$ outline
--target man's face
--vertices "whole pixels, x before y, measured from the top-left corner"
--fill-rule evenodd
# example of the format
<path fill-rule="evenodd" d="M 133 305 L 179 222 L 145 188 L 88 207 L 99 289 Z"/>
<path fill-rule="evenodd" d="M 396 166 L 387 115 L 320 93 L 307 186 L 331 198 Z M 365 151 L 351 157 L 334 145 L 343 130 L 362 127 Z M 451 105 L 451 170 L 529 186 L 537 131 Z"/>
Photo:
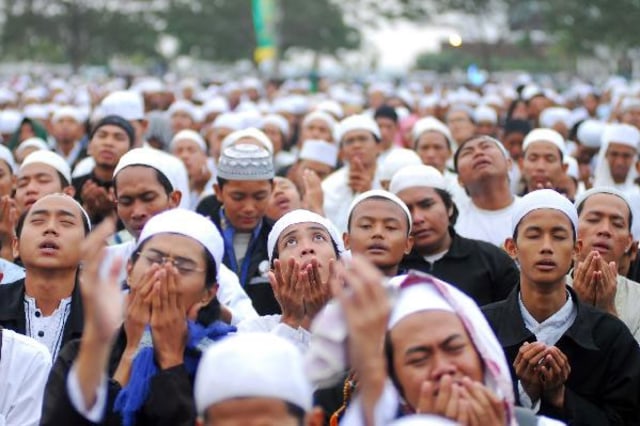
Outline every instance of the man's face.
<path fill-rule="evenodd" d="M 207 166 L 207 160 L 206 153 L 194 142 L 187 139 L 175 141 L 172 147 L 172 154 L 180 159 L 184 164 L 190 178 L 197 178 L 203 174 L 203 170 L 206 170 Z"/>
<path fill-rule="evenodd" d="M 404 212 L 396 203 L 386 199 L 374 199 L 366 199 L 356 206 L 351 215 L 348 234 L 345 234 L 345 246 L 355 253 L 363 255 L 380 269 L 392 268 L 399 265 L 404 255 L 410 252 L 412 244 L 408 234 L 408 221 Z"/>
<path fill-rule="evenodd" d="M 463 145 L 458 154 L 457 165 L 459 179 L 463 186 L 468 186 L 489 177 L 503 176 L 507 178 L 510 163 L 496 143 L 488 139 L 479 138 L 468 142 Z"/>
<path fill-rule="evenodd" d="M 375 120 L 380 130 L 381 136 L 381 142 L 385 148 L 389 148 L 393 144 L 398 130 L 397 123 L 393 120 L 389 118 L 383 117 L 379 117 L 375 119 Z"/>
<path fill-rule="evenodd" d="M 506 243 L 506 247 L 510 255 L 518 261 L 521 269 L 521 273 L 529 283 L 542 284 L 555 284 L 564 279 L 571 266 L 573 257 L 578 251 L 579 246 L 574 240 L 572 224 L 568 217 L 562 212 L 552 209 L 538 209 L 532 211 L 523 217 L 518 226 L 516 240 L 508 239 Z"/>
<path fill-rule="evenodd" d="M 496 136 L 496 128 L 497 128 L 495 123 L 486 121 L 481 122 L 477 123 L 476 128 L 476 133 L 480 135 L 486 135 L 494 137 Z"/>
<path fill-rule="evenodd" d="M 303 176 L 306 170 L 310 170 L 316 174 L 320 180 L 323 180 L 329 175 L 333 172 L 333 168 L 326 164 L 315 160 L 300 159 L 294 169 L 295 175 L 293 177 L 298 188 L 304 188 L 304 183 Z"/>
<path fill-rule="evenodd" d="M 137 239 L 147 221 L 155 215 L 168 209 L 176 207 L 180 201 L 176 200 L 175 193 L 167 194 L 164 187 L 159 182 L 156 170 L 150 167 L 140 166 L 130 166 L 124 168 L 117 174 L 115 182 L 117 213 L 127 230 Z"/>
<path fill-rule="evenodd" d="M 422 133 L 416 143 L 416 151 L 422 160 L 423 164 L 432 166 L 439 170 L 442 173 L 445 169 L 447 160 L 450 158 L 451 152 L 446 138 L 443 134 L 436 132 L 431 131 Z"/>
<path fill-rule="evenodd" d="M 528 108 L 529 118 L 533 120 L 537 120 L 541 112 L 549 106 L 550 106 L 550 101 L 544 96 L 536 96 L 528 102 Z"/>
<path fill-rule="evenodd" d="M 522 173 L 528 188 L 530 191 L 535 189 L 539 186 L 546 187 L 550 184 L 552 187 L 556 187 L 560 182 L 564 173 L 564 169 L 560 152 L 557 146 L 549 142 L 539 141 L 530 144 L 524 154 L 522 165 Z"/>
<path fill-rule="evenodd" d="M 186 112 L 182 111 L 175 111 L 171 116 L 171 127 L 174 134 L 175 134 L 182 130 L 189 129 L 193 129 L 195 124 L 193 119 L 192 119 L 191 115 Z"/>
<path fill-rule="evenodd" d="M 29 211 L 25 219 L 22 231 L 14 247 L 26 268 L 63 269 L 73 269 L 77 267 L 82 255 L 80 248 L 81 244 L 85 237 L 85 229 L 82 214 L 79 207 L 70 197 L 62 195 L 50 195 L 36 202 Z"/>
<path fill-rule="evenodd" d="M 353 162 L 357 157 L 365 167 L 370 167 L 374 165 L 379 152 L 379 147 L 372 133 L 366 130 L 353 130 L 346 133 L 343 137 L 341 144 L 344 159 L 348 162 Z"/>
<path fill-rule="evenodd" d="M 318 265 L 322 282 L 327 282 L 330 272 L 329 266 L 331 259 L 336 260 L 337 257 L 331 237 L 327 229 L 317 223 L 309 222 L 290 225 L 282 233 L 277 242 L 278 254 L 278 258 L 283 265 L 287 265 L 289 260 L 293 258 L 303 267 L 307 266 L 315 259 Z"/>
<path fill-rule="evenodd" d="M 249 181 L 232 181 L 225 182 L 222 188 L 215 184 L 215 191 L 218 201 L 222 203 L 224 207 L 226 217 L 234 228 L 239 232 L 250 232 L 256 228 L 266 213 L 272 190 L 272 184 L 269 180 Z"/>
<path fill-rule="evenodd" d="M 636 108 L 623 113 L 621 121 L 623 122 L 623 123 L 632 125 L 639 129 L 640 129 L 640 109 Z"/>
<path fill-rule="evenodd" d="M 446 123 L 450 130 L 453 138 L 459 143 L 467 140 L 473 136 L 475 132 L 475 126 L 466 112 L 462 111 L 453 111 L 447 115 L 447 123 Z"/>
<path fill-rule="evenodd" d="M 313 139 L 318 140 L 324 140 L 328 142 L 333 142 L 333 135 L 331 129 L 327 123 L 323 120 L 319 119 L 309 121 L 302 129 L 301 136 L 301 141 Z"/>
<path fill-rule="evenodd" d="M 503 138 L 503 143 L 505 147 L 509 153 L 511 158 L 516 161 L 520 159 L 522 155 L 522 149 L 523 143 L 525 136 L 523 133 L 516 132 L 512 132 L 507 135 Z"/>
<path fill-rule="evenodd" d="M 65 142 L 69 143 L 77 141 L 82 135 L 84 133 L 81 124 L 73 118 L 69 117 L 62 117 L 52 125 L 52 132 L 55 139 L 60 142 Z"/>
<path fill-rule="evenodd" d="M 284 143 L 284 137 L 279 127 L 274 124 L 268 123 L 263 126 L 262 129 L 272 143 L 273 144 L 274 154 L 276 154 L 282 150 Z"/>
<path fill-rule="evenodd" d="M 614 179 L 615 183 L 624 183 L 631 168 L 635 163 L 637 158 L 637 150 L 627 145 L 613 142 L 609 144 L 606 154 L 606 159 L 610 169 L 611 177 Z"/>
<path fill-rule="evenodd" d="M 114 125 L 104 125 L 97 130 L 90 142 L 91 155 L 95 160 L 97 165 L 111 168 L 115 168 L 119 160 L 129 149 L 130 145 L 133 141 L 129 141 L 128 135 L 121 127 Z"/>
<path fill-rule="evenodd" d="M 280 177 L 274 177 L 274 188 L 267 207 L 266 216 L 275 221 L 290 211 L 297 209 L 302 208 L 302 199 L 295 185 L 288 179 Z"/>
<path fill-rule="evenodd" d="M 410 406 L 416 408 L 420 399 L 421 389 L 425 381 L 436 383 L 436 391 L 442 377 L 446 375 L 450 376 L 454 383 L 461 384 L 462 378 L 467 377 L 476 382 L 483 382 L 484 368 L 482 361 L 460 318 L 455 313 L 439 310 L 431 310 L 411 314 L 399 321 L 390 331 L 390 337 L 393 353 L 393 369 L 400 385 L 404 392 L 404 397 Z"/>
<path fill-rule="evenodd" d="M 583 261 L 591 251 L 598 251 L 606 262 L 612 261 L 619 263 L 632 244 L 633 238 L 630 231 L 629 216 L 629 209 L 626 203 L 620 198 L 612 194 L 601 194 L 590 195 L 583 203 L 579 219 L 578 236 L 583 245 L 579 256 Z"/>
<path fill-rule="evenodd" d="M 210 156 L 217 161 L 220 156 L 221 152 L 222 141 L 230 134 L 234 131 L 233 129 L 224 127 L 213 128 L 213 130 L 207 134 L 207 141 L 210 148 Z"/>
<path fill-rule="evenodd" d="M 232 399 L 215 404 L 207 408 L 204 421 L 203 426 L 299 426 L 301 423 L 288 409 L 284 401 L 273 398 L 252 397 L 242 398 Z"/>
<path fill-rule="evenodd" d="M 16 188 L 15 199 L 18 210 L 21 213 L 25 211 L 39 199 L 45 195 L 62 192 L 63 188 L 58 172 L 52 167 L 48 165 L 40 163 L 33 163 L 22 167 L 18 173 L 16 181 Z"/>
<path fill-rule="evenodd" d="M 412 228 L 412 235 L 414 239 L 414 246 L 418 252 L 424 255 L 438 253 L 450 248 L 446 246 L 448 233 L 448 229 L 450 222 L 449 217 L 453 212 L 447 209 L 441 197 L 433 188 L 423 187 L 411 187 L 400 191 L 397 195 L 407 206 L 412 216 L 413 225 Z"/>

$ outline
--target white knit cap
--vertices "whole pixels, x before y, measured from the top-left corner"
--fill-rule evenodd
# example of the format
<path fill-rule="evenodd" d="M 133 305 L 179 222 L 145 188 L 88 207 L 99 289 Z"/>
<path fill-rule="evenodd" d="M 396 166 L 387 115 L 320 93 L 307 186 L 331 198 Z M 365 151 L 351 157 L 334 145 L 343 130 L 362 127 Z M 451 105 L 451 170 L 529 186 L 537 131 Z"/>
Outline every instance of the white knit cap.
<path fill-rule="evenodd" d="M 418 165 L 410 165 L 399 170 L 392 178 L 389 187 L 390 192 L 397 195 L 400 192 L 408 188 L 415 187 L 429 187 L 447 191 L 447 185 L 443 175 L 435 168 L 427 165 L 420 164 Z"/>
<path fill-rule="evenodd" d="M 228 128 L 234 130 L 238 130 L 242 129 L 243 125 L 243 118 L 241 114 L 229 112 L 227 113 L 223 113 L 217 116 L 210 127 L 215 128 Z"/>
<path fill-rule="evenodd" d="M 25 140 L 18 145 L 15 150 L 16 154 L 20 154 L 22 152 L 26 149 L 31 147 L 36 148 L 39 150 L 49 150 L 49 146 L 45 141 L 40 138 L 36 137 L 32 137 Z"/>
<path fill-rule="evenodd" d="M 311 160 L 320 162 L 334 168 L 336 167 L 338 158 L 338 148 L 335 144 L 327 142 L 323 140 L 315 140 L 311 139 L 305 141 L 299 155 L 299 159 L 306 160 Z"/>
<path fill-rule="evenodd" d="M 270 333 L 241 333 L 233 335 L 213 344 L 206 350 L 199 363 L 194 386 L 194 397 L 197 410 L 200 416 L 212 405 L 233 399 L 257 397 L 278 399 L 292 404 L 306 411 L 312 410 L 313 390 L 305 374 L 302 354 L 292 343 L 285 339 Z"/>
<path fill-rule="evenodd" d="M 71 183 L 71 172 L 70 167 L 66 161 L 60 155 L 48 150 L 39 150 L 31 153 L 24 159 L 21 165 L 21 169 L 30 164 L 39 163 L 47 165 L 53 168 L 62 174 L 69 184 Z"/>
<path fill-rule="evenodd" d="M 412 217 L 410 212 L 405 203 L 394 194 L 388 191 L 376 189 L 370 190 L 358 195 L 353 201 L 350 206 L 347 215 L 348 219 L 350 222 L 353 211 L 359 204 L 368 199 L 373 198 L 383 198 L 388 200 L 398 205 L 402 210 L 405 214 L 408 220 L 408 231 L 411 232 L 412 226 Z"/>
<path fill-rule="evenodd" d="M 315 107 L 315 111 L 324 111 L 330 113 L 334 117 L 338 119 L 342 119 L 344 115 L 344 111 L 341 105 L 337 101 L 333 100 L 325 100 L 318 103 Z"/>
<path fill-rule="evenodd" d="M 129 121 L 145 119 L 144 104 L 143 97 L 137 92 L 128 90 L 126 91 L 117 91 L 110 94 L 105 97 L 100 104 L 103 116 L 116 115 L 121 117 Z"/>
<path fill-rule="evenodd" d="M 217 275 L 219 273 L 224 252 L 224 242 L 216 226 L 210 220 L 199 214 L 189 210 L 181 208 L 174 208 L 165 211 L 154 216 L 148 220 L 143 229 L 137 242 L 135 251 L 137 251 L 144 242 L 155 235 L 168 233 L 173 234 L 177 234 L 189 237 L 199 242 L 211 255 L 215 263 Z"/>
<path fill-rule="evenodd" d="M 378 139 L 380 139 L 380 130 L 377 124 L 370 116 L 363 114 L 349 116 L 340 122 L 337 126 L 335 133 L 335 138 L 340 144 L 346 134 L 351 131 L 358 130 L 363 130 L 371 132 Z"/>
<path fill-rule="evenodd" d="M 306 127 L 311 121 L 318 120 L 325 122 L 329 128 L 332 134 L 334 133 L 337 123 L 335 119 L 328 112 L 317 110 L 310 113 L 305 116 L 302 122 L 301 127 Z"/>
<path fill-rule="evenodd" d="M 474 111 L 474 122 L 479 123 L 488 122 L 493 124 L 497 124 L 498 120 L 497 112 L 492 108 L 488 106 L 484 105 L 479 105 Z"/>
<path fill-rule="evenodd" d="M 23 109 L 23 113 L 24 117 L 31 119 L 38 120 L 47 120 L 50 114 L 49 110 L 45 105 L 41 104 L 28 104 L 30 105 L 25 105 Z"/>
<path fill-rule="evenodd" d="M 77 107 L 71 106 L 63 106 L 55 109 L 52 116 L 51 121 L 52 123 L 56 123 L 62 119 L 62 118 L 67 117 L 71 118 L 77 122 L 82 124 L 83 119 L 81 111 Z"/>
<path fill-rule="evenodd" d="M 155 149 L 143 147 L 144 148 L 136 148 L 132 149 L 123 155 L 120 159 L 114 170 L 113 177 L 115 178 L 120 171 L 126 167 L 133 166 L 144 166 L 153 168 L 163 174 L 171 184 L 173 190 L 177 190 L 176 180 L 173 173 L 170 170 L 170 165 L 168 165 L 163 155 L 159 154 Z"/>
<path fill-rule="evenodd" d="M 231 133 L 222 141 L 221 148 L 221 152 L 223 152 L 228 148 L 236 144 L 241 141 L 244 143 L 243 139 L 251 139 L 257 142 L 260 146 L 268 151 L 272 156 L 274 151 L 273 144 L 266 134 L 257 128 L 248 128 L 241 130 L 237 130 Z"/>
<path fill-rule="evenodd" d="M 422 160 L 414 150 L 402 148 L 397 148 L 391 150 L 385 158 L 380 166 L 380 170 L 379 177 L 380 181 L 390 181 L 397 172 L 403 168 L 409 166 L 422 164 Z"/>
<path fill-rule="evenodd" d="M 282 116 L 278 114 L 271 114 L 266 116 L 261 119 L 260 128 L 262 129 L 268 124 L 274 125 L 279 128 L 280 132 L 287 138 L 289 134 L 289 124 L 287 120 Z"/>
<path fill-rule="evenodd" d="M 223 150 L 218 162 L 217 177 L 229 180 L 244 181 L 269 180 L 274 178 L 274 168 L 272 155 L 266 149 L 252 144 L 243 143 L 239 143 L 230 146 Z"/>
<path fill-rule="evenodd" d="M 578 126 L 577 133 L 577 137 L 580 143 L 585 146 L 591 148 L 599 148 L 602 143 L 602 136 L 606 126 L 604 122 L 598 120 L 588 119 L 583 122 Z"/>
<path fill-rule="evenodd" d="M 562 155 L 564 155 L 566 148 L 565 142 L 563 137 L 556 131 L 552 129 L 543 128 L 539 128 L 533 130 L 528 133 L 524 139 L 522 149 L 525 153 L 527 149 L 532 143 L 539 142 L 547 142 L 552 144 L 556 146 L 560 151 Z"/>
<path fill-rule="evenodd" d="M 550 107 L 544 109 L 541 113 L 539 119 L 540 126 L 544 128 L 551 128 L 559 122 L 561 122 L 566 125 L 568 125 L 571 116 L 571 112 L 569 109 L 562 107 Z"/>
<path fill-rule="evenodd" d="M 0 160 L 4 161 L 8 165 L 10 169 L 12 174 L 15 174 L 16 170 L 16 164 L 13 155 L 9 149 L 5 146 L 4 145 L 0 145 Z"/>
<path fill-rule="evenodd" d="M 433 117 L 426 117 L 419 120 L 415 123 L 413 127 L 412 134 L 414 145 L 422 134 L 429 131 L 432 131 L 440 133 L 445 136 L 450 149 L 454 146 L 452 136 L 450 131 L 448 127 L 443 123 L 439 120 Z"/>
<path fill-rule="evenodd" d="M 640 131 L 634 126 L 627 124 L 613 123 L 606 126 L 602 135 L 602 144 L 607 146 L 612 143 L 622 144 L 631 147 L 637 151 L 640 143 Z"/>
<path fill-rule="evenodd" d="M 317 223 L 326 229 L 338 249 L 339 256 L 345 251 L 342 239 L 340 234 L 336 227 L 326 218 L 308 210 L 302 209 L 296 209 L 285 214 L 274 224 L 268 236 L 267 246 L 269 261 L 272 262 L 275 247 L 280 236 L 289 226 L 302 223 Z"/>
<path fill-rule="evenodd" d="M 217 96 L 212 98 L 205 102 L 205 103 L 202 107 L 202 111 L 205 116 L 212 113 L 225 113 L 229 111 L 229 106 L 228 101 L 223 97 Z"/>
<path fill-rule="evenodd" d="M 189 129 L 184 129 L 175 134 L 170 143 L 171 150 L 175 150 L 175 145 L 180 141 L 187 140 L 192 142 L 196 144 L 201 150 L 205 152 L 207 151 L 207 147 L 206 143 L 202 137 L 199 133 L 193 130 Z"/>
<path fill-rule="evenodd" d="M 171 116 L 177 112 L 183 112 L 189 115 L 194 122 L 197 122 L 199 117 L 196 111 L 196 106 L 189 101 L 185 100 L 178 100 L 172 103 L 168 109 L 168 115 Z"/>
<path fill-rule="evenodd" d="M 556 191 L 551 189 L 540 189 L 529 193 L 522 197 L 517 204 L 512 216 L 512 234 L 524 216 L 535 210 L 542 209 L 551 209 L 560 211 L 568 217 L 572 224 L 574 232 L 577 232 L 578 217 L 576 208 L 567 198 Z"/>
<path fill-rule="evenodd" d="M 0 110 L 0 133 L 6 134 L 13 133 L 18 129 L 23 119 L 22 115 L 19 111 L 11 109 Z"/>
<path fill-rule="evenodd" d="M 631 201 L 625 193 L 614 188 L 609 186 L 604 186 L 600 187 L 595 187 L 583 192 L 576 197 L 574 204 L 576 209 L 582 205 L 587 199 L 593 195 L 600 194 L 608 194 L 619 197 L 621 199 L 625 202 L 629 210 L 633 212 Z"/>

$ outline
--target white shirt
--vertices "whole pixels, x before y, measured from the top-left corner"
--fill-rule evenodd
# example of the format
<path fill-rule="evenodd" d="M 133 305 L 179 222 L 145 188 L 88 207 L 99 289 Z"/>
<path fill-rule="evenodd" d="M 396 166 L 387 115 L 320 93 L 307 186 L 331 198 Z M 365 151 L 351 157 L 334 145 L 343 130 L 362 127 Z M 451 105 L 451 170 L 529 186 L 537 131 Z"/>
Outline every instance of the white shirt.
<path fill-rule="evenodd" d="M 26 324 L 26 335 L 34 339 L 45 346 L 48 350 L 53 360 L 55 360 L 60 349 L 65 325 L 71 310 L 71 296 L 61 300 L 58 307 L 50 316 L 44 316 L 40 310 L 36 305 L 36 300 L 32 297 L 25 295 L 24 303 Z"/>
<path fill-rule="evenodd" d="M 2 329 L 2 350 L 0 358 L 0 426 L 25 426 L 38 425 L 40 421 L 44 391 L 51 366 L 51 356 L 47 348 L 29 337 L 16 333 L 12 330 Z"/>
<path fill-rule="evenodd" d="M 497 210 L 484 210 L 477 207 L 470 198 L 466 205 L 459 206 L 460 214 L 456 223 L 455 228 L 456 232 L 462 236 L 468 238 L 482 240 L 493 244 L 499 247 L 503 247 L 505 239 L 511 237 L 511 226 L 512 214 L 521 198 L 515 196 L 513 202 L 505 208 Z"/>
<path fill-rule="evenodd" d="M 2 279 L 0 282 L 0 284 L 6 284 L 14 282 L 24 278 L 25 276 L 25 269 L 19 266 L 14 263 L 1 258 L 0 259 L 0 270 L 2 273 Z"/>
<path fill-rule="evenodd" d="M 287 324 L 281 322 L 281 314 L 263 316 L 256 318 L 244 320 L 237 325 L 238 332 L 259 332 L 275 334 L 288 340 L 294 344 L 302 353 L 306 352 L 309 346 L 311 335 L 309 331 L 301 327 L 295 329 Z"/>

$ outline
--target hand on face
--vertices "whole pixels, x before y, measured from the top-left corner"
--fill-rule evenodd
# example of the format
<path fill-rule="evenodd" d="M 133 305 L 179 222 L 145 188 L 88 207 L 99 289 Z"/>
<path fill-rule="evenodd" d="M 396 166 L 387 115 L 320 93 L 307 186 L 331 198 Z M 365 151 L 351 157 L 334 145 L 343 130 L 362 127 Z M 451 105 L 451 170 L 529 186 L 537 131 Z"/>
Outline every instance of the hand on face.
<path fill-rule="evenodd" d="M 373 181 L 373 176 L 371 172 L 367 171 L 359 158 L 355 157 L 352 161 L 350 165 L 349 174 L 349 179 L 348 183 L 350 188 L 352 189 L 354 193 L 362 193 L 367 191 L 371 189 Z"/>

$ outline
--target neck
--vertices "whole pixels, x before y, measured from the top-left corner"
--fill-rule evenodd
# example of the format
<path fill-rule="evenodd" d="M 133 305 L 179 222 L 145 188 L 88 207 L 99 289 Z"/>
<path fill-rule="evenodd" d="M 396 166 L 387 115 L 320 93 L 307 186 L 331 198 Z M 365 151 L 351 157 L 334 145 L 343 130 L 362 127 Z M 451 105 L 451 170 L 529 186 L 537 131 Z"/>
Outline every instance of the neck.
<path fill-rule="evenodd" d="M 514 199 L 509 187 L 508 179 L 502 177 L 498 179 L 494 178 L 485 180 L 476 184 L 474 188 L 469 189 L 470 195 L 474 204 L 478 207 L 485 210 L 497 210 L 508 207 L 512 203 Z"/>
<path fill-rule="evenodd" d="M 25 277 L 25 294 L 36 299 L 36 305 L 42 312 L 44 316 L 51 315 L 58 307 L 61 300 L 68 297 L 72 294 L 75 284 L 75 280 L 77 269 L 63 270 L 43 270 L 34 268 L 27 270 Z"/>
<path fill-rule="evenodd" d="M 96 164 L 94 168 L 93 173 L 95 177 L 104 182 L 110 182 L 113 178 L 113 174 L 115 167 L 108 166 L 104 165 L 100 165 Z"/>
<path fill-rule="evenodd" d="M 530 314 L 540 323 L 544 321 L 560 310 L 567 300 L 567 292 L 564 277 L 560 281 L 556 283 L 540 285 L 529 281 L 521 274 L 520 278 L 521 282 L 520 290 L 522 302 Z"/>
<path fill-rule="evenodd" d="M 60 151 L 62 151 L 65 155 L 69 155 L 69 154 L 73 149 L 75 145 L 75 141 L 73 140 L 59 140 L 61 141 L 57 141 L 57 145 Z"/>
<path fill-rule="evenodd" d="M 449 249 L 451 245 L 452 241 L 451 232 L 447 231 L 444 237 L 439 241 L 434 244 L 427 246 L 420 247 L 416 247 L 417 252 L 422 256 L 427 256 L 437 254 Z"/>
<path fill-rule="evenodd" d="M 385 266 L 380 265 L 376 265 L 381 272 L 387 277 L 393 277 L 397 275 L 398 275 L 399 265 L 400 264 L 396 264 L 392 265 L 383 265 Z"/>

